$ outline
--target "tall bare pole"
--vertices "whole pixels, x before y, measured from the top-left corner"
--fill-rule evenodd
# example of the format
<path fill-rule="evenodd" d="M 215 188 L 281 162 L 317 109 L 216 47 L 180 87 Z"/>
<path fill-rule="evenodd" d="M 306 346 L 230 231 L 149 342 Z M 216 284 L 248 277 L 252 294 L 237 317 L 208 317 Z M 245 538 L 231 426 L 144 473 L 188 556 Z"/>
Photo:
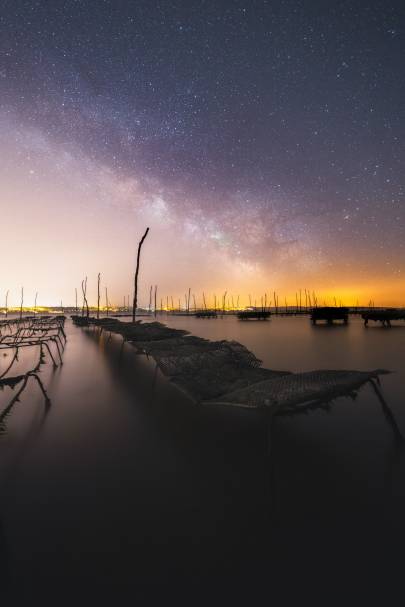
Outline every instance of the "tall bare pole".
<path fill-rule="evenodd" d="M 87 291 L 87 275 L 83 281 L 82 279 L 82 287 L 83 299 L 82 316 L 84 313 L 84 308 L 86 308 L 86 316 L 88 319 L 89 315 L 89 308 L 87 299 L 86 295 Z"/>
<path fill-rule="evenodd" d="M 100 305 L 100 277 L 101 277 L 100 273 L 98 273 L 97 286 L 97 319 L 99 319 Z"/>
<path fill-rule="evenodd" d="M 149 226 L 145 232 L 140 241 L 138 245 L 137 258 L 135 275 L 134 282 L 134 296 L 133 303 L 132 322 L 135 322 L 136 314 L 137 303 L 138 289 L 138 276 L 139 272 L 140 256 L 141 248 L 146 237 L 149 231 Z"/>
<path fill-rule="evenodd" d="M 157 313 L 157 285 L 155 285 L 154 294 L 154 316 L 156 319 Z"/>
<path fill-rule="evenodd" d="M 109 314 L 109 309 L 108 294 L 108 290 L 106 286 L 105 288 L 105 292 L 106 308 L 106 315 L 108 318 Z"/>
<path fill-rule="evenodd" d="M 152 299 L 152 292 L 153 288 L 151 284 L 150 288 L 149 303 L 149 313 L 151 313 Z"/>
<path fill-rule="evenodd" d="M 75 288 L 75 312 L 77 316 L 78 309 L 78 305 L 77 292 L 77 288 Z"/>
<path fill-rule="evenodd" d="M 8 299 L 9 291 L 8 289 L 6 293 L 5 301 L 6 319 L 8 316 Z"/>
<path fill-rule="evenodd" d="M 37 308 L 37 298 L 38 294 L 37 291 L 35 295 L 34 307 L 34 311 L 36 314 Z"/>

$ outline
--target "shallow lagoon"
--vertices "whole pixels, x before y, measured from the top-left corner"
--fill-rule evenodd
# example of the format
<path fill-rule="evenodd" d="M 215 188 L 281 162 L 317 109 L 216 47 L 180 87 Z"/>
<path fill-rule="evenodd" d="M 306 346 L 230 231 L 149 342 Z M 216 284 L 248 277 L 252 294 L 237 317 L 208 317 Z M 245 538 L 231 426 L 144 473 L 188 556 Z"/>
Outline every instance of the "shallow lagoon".
<path fill-rule="evenodd" d="M 42 374 L 53 403 L 48 413 L 35 386 L 26 392 L 9 417 L 0 439 L 1 522 L 0 547 L 4 585 L 15 604 L 25 604 L 34 597 L 62 604 L 80 596 L 84 605 L 115 601 L 118 605 L 137 598 L 160 601 L 169 592 L 215 603 L 245 598 L 252 601 L 260 596 L 324 596 L 327 603 L 338 591 L 374 595 L 401 585 L 405 494 L 403 457 L 371 387 L 366 386 L 355 401 L 339 398 L 328 413 L 323 411 L 278 420 L 273 433 L 271 458 L 266 458 L 264 422 L 261 412 L 196 407 L 158 372 L 153 364 L 116 337 L 74 327 L 67 321 L 68 340 L 63 366 L 53 371 L 49 364 Z M 162 318 L 163 322 L 211 339 L 236 339 L 253 351 L 269 368 L 299 371 L 321 368 L 373 369 L 386 368 L 395 372 L 382 378 L 383 393 L 405 435 L 405 324 L 388 329 L 372 325 L 366 330 L 357 318 L 347 326 L 312 326 L 307 317 L 275 318 L 267 322 L 240 322 L 232 317 L 210 320 L 181 317 Z"/>

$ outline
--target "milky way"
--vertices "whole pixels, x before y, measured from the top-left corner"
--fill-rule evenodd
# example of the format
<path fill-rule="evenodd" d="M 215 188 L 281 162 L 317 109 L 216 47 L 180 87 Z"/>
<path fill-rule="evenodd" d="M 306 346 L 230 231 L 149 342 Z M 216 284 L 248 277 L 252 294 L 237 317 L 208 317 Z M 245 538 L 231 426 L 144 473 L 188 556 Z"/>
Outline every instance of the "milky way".
<path fill-rule="evenodd" d="M 0 199 L 2 222 L 10 227 L 2 238 L 6 256 L 0 276 L 0 299 L 6 287 L 17 292 L 22 282 L 33 292 L 38 289 L 49 303 L 70 299 L 83 274 L 94 275 L 100 270 L 119 303 L 130 290 L 135 244 L 147 224 L 152 228 L 143 259 L 143 291 L 158 282 L 163 294 L 182 295 L 187 288 L 212 292 L 227 288 L 242 294 L 278 290 L 291 297 L 299 287 L 398 304 L 405 301 L 404 103 L 403 52 L 405 18 L 401 2 L 234 1 L 230 2 L 72 1 L 59 2 L 3 0 L 1 9 L 0 66 Z"/>

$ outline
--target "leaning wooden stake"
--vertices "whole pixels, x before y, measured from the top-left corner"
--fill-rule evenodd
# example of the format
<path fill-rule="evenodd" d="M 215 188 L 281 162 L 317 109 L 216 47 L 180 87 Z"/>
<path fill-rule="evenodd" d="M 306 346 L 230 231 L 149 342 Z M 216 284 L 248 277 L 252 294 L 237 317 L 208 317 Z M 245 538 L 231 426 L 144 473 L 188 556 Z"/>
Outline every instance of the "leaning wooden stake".
<path fill-rule="evenodd" d="M 148 227 L 138 245 L 137 258 L 136 268 L 134 282 L 134 292 L 133 305 L 132 318 L 132 322 L 135 322 L 136 314 L 137 303 L 138 289 L 138 279 L 140 259 L 140 254 L 142 245 L 149 231 L 149 227 Z"/>

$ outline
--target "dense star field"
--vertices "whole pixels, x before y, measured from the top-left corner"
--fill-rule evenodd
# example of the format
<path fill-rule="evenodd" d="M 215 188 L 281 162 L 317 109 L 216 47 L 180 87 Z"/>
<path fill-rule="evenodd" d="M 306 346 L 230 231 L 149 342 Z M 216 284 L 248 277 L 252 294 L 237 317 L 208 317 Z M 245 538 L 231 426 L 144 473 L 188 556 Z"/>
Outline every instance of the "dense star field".
<path fill-rule="evenodd" d="M 136 245 L 147 224 L 152 228 L 143 253 L 141 303 L 146 302 L 150 284 L 158 284 L 161 295 L 182 296 L 189 286 L 197 293 L 234 292 L 247 304 L 247 295 L 277 291 L 293 300 L 296 289 L 314 289 L 323 297 L 337 296 L 349 304 L 373 300 L 378 304 L 401 305 L 405 304 L 404 99 L 404 7 L 401 1 L 204 1 L 44 1 L 2 0 L 0 15 L 0 195 L 3 259 L 0 283 L 0 306 L 6 289 L 10 289 L 10 303 L 17 302 L 21 283 L 30 298 L 38 290 L 42 303 L 73 303 L 75 287 L 87 273 L 93 299 L 98 270 L 109 287 L 112 299 L 119 303 L 130 292 Z"/>

